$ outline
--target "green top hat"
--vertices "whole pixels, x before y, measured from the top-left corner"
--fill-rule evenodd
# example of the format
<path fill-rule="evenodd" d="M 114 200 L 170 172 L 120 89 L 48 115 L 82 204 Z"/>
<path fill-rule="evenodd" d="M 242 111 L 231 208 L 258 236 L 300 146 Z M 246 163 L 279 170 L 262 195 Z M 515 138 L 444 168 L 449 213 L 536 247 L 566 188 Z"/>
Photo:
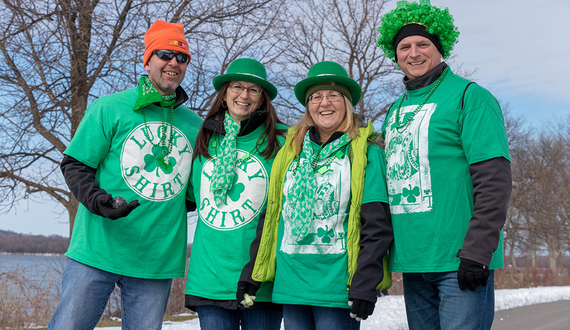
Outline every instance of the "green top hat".
<path fill-rule="evenodd" d="M 267 77 L 266 70 L 262 64 L 254 59 L 247 58 L 235 59 L 230 64 L 226 73 L 213 78 L 213 85 L 216 91 L 219 91 L 221 87 L 225 82 L 232 81 L 245 81 L 257 84 L 265 89 L 272 101 L 277 96 L 278 92 L 274 85 L 273 85 L 267 81 Z"/>
<path fill-rule="evenodd" d="M 360 100 L 362 92 L 361 88 L 358 83 L 349 77 L 345 69 L 337 63 L 329 61 L 324 61 L 315 64 L 311 67 L 306 78 L 295 85 L 294 90 L 295 95 L 301 104 L 306 105 L 306 91 L 312 86 L 321 83 L 337 83 L 346 86 L 350 92 L 353 106 L 355 106 Z"/>

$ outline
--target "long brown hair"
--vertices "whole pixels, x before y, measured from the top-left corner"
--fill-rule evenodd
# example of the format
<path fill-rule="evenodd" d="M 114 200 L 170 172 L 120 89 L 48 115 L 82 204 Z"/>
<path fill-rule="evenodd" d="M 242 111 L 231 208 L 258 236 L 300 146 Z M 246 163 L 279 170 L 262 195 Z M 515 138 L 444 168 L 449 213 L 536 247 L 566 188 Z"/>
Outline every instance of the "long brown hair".
<path fill-rule="evenodd" d="M 289 147 L 296 151 L 296 157 L 298 157 L 302 150 L 303 141 L 307 131 L 310 127 L 315 125 L 309 111 L 309 102 L 306 105 L 306 110 L 303 116 L 297 124 L 293 126 L 294 134 Z M 353 139 L 358 133 L 358 115 L 354 112 L 354 108 L 353 106 L 347 97 L 343 96 L 346 112 L 345 117 L 338 130 L 347 134 L 347 131 Z"/>
<path fill-rule="evenodd" d="M 267 159 L 273 158 L 281 146 L 277 138 L 279 136 L 285 136 L 286 130 L 277 128 L 277 124 L 283 124 L 279 119 L 268 95 L 265 89 L 261 87 L 263 100 L 260 109 L 267 109 L 268 115 L 265 124 L 265 128 L 262 134 L 258 139 L 257 143 L 261 144 L 264 138 L 267 138 L 266 148 L 260 151 L 260 155 Z M 228 114 L 227 107 L 222 106 L 230 81 L 223 84 L 215 98 L 210 109 L 206 115 L 204 121 L 214 118 L 218 118 L 218 125 L 222 126 L 224 116 Z M 213 133 L 210 129 L 205 129 L 202 125 L 197 136 L 193 158 L 194 161 L 199 155 L 209 159 L 211 156 L 208 151 L 208 144 Z"/>

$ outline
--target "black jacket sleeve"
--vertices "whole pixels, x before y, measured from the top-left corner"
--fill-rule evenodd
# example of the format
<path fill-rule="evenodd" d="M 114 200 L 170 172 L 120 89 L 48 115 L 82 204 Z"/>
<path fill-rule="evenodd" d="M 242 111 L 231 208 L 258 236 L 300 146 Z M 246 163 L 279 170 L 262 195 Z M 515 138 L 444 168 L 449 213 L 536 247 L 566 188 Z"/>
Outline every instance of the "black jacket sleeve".
<path fill-rule="evenodd" d="M 490 264 L 493 254 L 498 246 L 502 229 L 506 220 L 507 210 L 512 188 L 511 165 L 510 161 L 502 157 L 498 157 L 492 159 L 470 165 L 469 169 L 473 182 L 473 199 L 474 207 L 468 230 L 465 236 L 462 249 L 457 254 L 458 257 L 472 260 L 488 267 Z"/>
<path fill-rule="evenodd" d="M 187 212 L 191 212 L 196 211 L 197 207 L 196 203 L 194 201 L 186 200 L 185 199 L 185 204 Z"/>
<path fill-rule="evenodd" d="M 349 299 L 360 299 L 373 302 L 377 300 L 376 288 L 383 278 L 383 266 L 382 259 L 386 255 L 394 237 L 389 208 L 388 204 L 379 202 L 361 204 L 361 224 L 360 252 L 358 256 L 358 264 L 357 269 L 353 277 L 351 286 L 349 292 Z"/>
<path fill-rule="evenodd" d="M 95 178 L 96 169 L 88 166 L 72 157 L 68 155 L 64 155 L 60 168 L 67 184 L 70 190 L 78 201 L 84 205 L 90 212 L 99 215 L 97 204 L 97 197 L 107 193 L 104 189 L 100 188 L 99 182 Z"/>
<path fill-rule="evenodd" d="M 252 279 L 252 275 L 255 262 L 259 248 L 265 221 L 266 213 L 266 209 L 260 214 L 259 220 L 256 231 L 256 237 L 252 243 L 250 249 L 250 260 L 243 268 L 240 276 L 239 281 L 244 281 L 249 283 L 259 288 L 261 284 L 260 282 L 257 282 Z"/>

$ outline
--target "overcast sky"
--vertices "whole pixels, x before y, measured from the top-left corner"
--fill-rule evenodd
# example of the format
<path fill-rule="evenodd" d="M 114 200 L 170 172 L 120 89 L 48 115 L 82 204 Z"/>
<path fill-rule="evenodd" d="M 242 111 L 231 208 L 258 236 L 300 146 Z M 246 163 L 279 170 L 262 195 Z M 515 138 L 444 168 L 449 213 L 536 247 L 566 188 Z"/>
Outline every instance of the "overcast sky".
<path fill-rule="evenodd" d="M 491 0 L 466 1 L 432 0 L 431 4 L 440 7 L 448 7 L 460 32 L 459 41 L 452 53 L 457 55 L 456 63 L 463 63 L 464 69 L 478 69 L 473 79 L 488 89 L 503 103 L 509 103 L 512 113 L 523 115 L 529 124 L 533 124 L 564 117 L 570 115 L 570 44 L 569 40 L 570 28 L 570 0 L 535 1 Z"/>
<path fill-rule="evenodd" d="M 478 69 L 472 79 L 492 92 L 503 104 L 508 103 L 512 114 L 524 116 L 528 125 L 536 125 L 566 117 L 570 114 L 570 1 L 566 0 L 534 1 L 490 0 L 469 1 L 431 0 L 432 5 L 449 8 L 460 31 L 459 42 L 451 53 L 456 55 L 453 65 L 462 64 L 464 69 Z M 41 204 L 34 203 L 24 204 L 9 214 L 0 216 L 0 229 L 24 233 L 48 235 L 54 234 L 68 236 L 67 214 L 61 206 L 57 206 L 53 202 L 47 201 Z M 388 10 L 396 9 L 396 0 L 389 4 Z"/>

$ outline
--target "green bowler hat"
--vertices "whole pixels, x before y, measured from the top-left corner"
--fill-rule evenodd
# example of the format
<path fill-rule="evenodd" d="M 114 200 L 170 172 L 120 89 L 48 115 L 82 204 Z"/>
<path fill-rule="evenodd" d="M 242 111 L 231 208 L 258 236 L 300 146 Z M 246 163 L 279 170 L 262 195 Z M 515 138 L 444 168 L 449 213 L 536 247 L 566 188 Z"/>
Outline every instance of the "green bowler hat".
<path fill-rule="evenodd" d="M 311 67 L 306 78 L 295 85 L 294 90 L 295 96 L 302 105 L 306 106 L 306 91 L 312 86 L 321 83 L 338 83 L 347 87 L 351 93 L 352 99 L 352 105 L 355 106 L 360 100 L 362 93 L 360 85 L 355 81 L 349 77 L 345 69 L 340 64 L 330 61 L 324 61 L 315 64 Z"/>
<path fill-rule="evenodd" d="M 234 81 L 245 81 L 257 84 L 264 88 L 272 100 L 277 96 L 278 92 L 274 85 L 273 85 L 267 81 L 267 76 L 265 67 L 259 62 L 253 59 L 247 58 L 242 58 L 232 61 L 229 66 L 226 73 L 213 78 L 213 85 L 216 91 L 219 91 L 221 87 L 225 82 Z"/>

